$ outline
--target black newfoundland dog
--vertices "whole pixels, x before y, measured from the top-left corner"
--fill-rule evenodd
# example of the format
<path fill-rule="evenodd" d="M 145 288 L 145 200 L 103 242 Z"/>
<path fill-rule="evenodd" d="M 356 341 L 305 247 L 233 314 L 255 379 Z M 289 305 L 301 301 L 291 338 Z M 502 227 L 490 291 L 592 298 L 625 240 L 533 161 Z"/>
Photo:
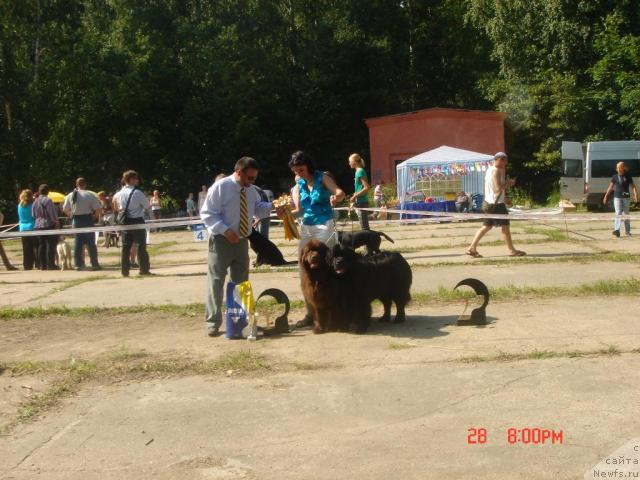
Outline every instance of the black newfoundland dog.
<path fill-rule="evenodd" d="M 254 229 L 252 231 L 248 238 L 250 246 L 257 256 L 253 266 L 269 265 L 274 266 L 290 265 L 297 264 L 297 261 L 286 261 L 277 246 L 267 238 Z"/>
<path fill-rule="evenodd" d="M 368 328 L 371 316 L 371 302 L 376 299 L 380 300 L 384 307 L 384 313 L 380 321 L 387 322 L 391 320 L 391 304 L 396 303 L 396 314 L 393 323 L 402 323 L 405 319 L 405 307 L 410 301 L 410 291 L 412 280 L 412 272 L 410 266 L 401 254 L 394 252 L 385 252 L 365 257 L 359 255 L 352 249 L 337 245 L 332 250 L 332 266 L 338 280 L 339 304 L 349 300 L 352 304 L 351 313 L 356 324 L 356 331 L 363 334 Z"/>

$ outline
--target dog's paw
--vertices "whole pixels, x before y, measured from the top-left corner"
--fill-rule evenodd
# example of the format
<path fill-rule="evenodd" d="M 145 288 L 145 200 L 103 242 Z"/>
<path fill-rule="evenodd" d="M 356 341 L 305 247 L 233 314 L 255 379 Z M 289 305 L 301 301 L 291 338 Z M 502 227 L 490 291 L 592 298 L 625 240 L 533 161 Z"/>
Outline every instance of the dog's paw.
<path fill-rule="evenodd" d="M 319 324 L 315 324 L 313 328 L 313 333 L 316 334 L 320 334 L 325 333 L 326 330 L 320 325 Z"/>

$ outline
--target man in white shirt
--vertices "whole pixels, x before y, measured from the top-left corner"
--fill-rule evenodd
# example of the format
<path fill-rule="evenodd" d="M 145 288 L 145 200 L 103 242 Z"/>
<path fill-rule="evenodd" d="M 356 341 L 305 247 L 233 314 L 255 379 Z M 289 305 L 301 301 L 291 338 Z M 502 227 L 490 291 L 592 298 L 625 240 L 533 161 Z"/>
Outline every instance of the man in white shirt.
<path fill-rule="evenodd" d="M 507 179 L 506 175 L 507 155 L 503 152 L 497 152 L 494 157 L 493 165 L 486 170 L 485 180 L 484 199 L 482 209 L 482 213 L 493 214 L 509 214 L 505 202 L 507 188 L 515 186 L 515 180 Z M 481 239 L 495 226 L 501 226 L 503 237 L 509 251 L 509 256 L 519 257 L 525 255 L 525 252 L 515 249 L 512 239 L 509 220 L 505 218 L 488 218 L 484 220 L 483 225 L 476 233 L 470 246 L 465 253 L 475 258 L 483 257 L 477 251 L 477 246 Z"/>
<path fill-rule="evenodd" d="M 125 225 L 130 225 L 141 224 L 143 225 L 140 229 L 128 230 L 123 231 L 123 244 L 121 254 L 121 272 L 124 277 L 128 277 L 130 268 L 130 253 L 133 243 L 136 242 L 138 246 L 137 254 L 138 254 L 140 269 L 140 275 L 150 275 L 150 263 L 148 253 L 146 247 L 146 231 L 144 227 L 145 222 L 144 217 L 145 211 L 149 211 L 150 205 L 149 200 L 145 194 L 137 188 L 139 180 L 137 172 L 130 170 L 123 173 L 122 181 L 123 187 L 114 197 L 115 203 L 114 207 L 117 207 L 118 212 L 126 211 Z"/>
<path fill-rule="evenodd" d="M 200 217 L 210 234 L 209 243 L 207 285 L 207 300 L 205 310 L 205 318 L 209 336 L 217 336 L 222 322 L 222 308 L 223 292 L 226 275 L 228 269 L 231 281 L 237 284 L 248 280 L 249 266 L 248 237 L 251 232 L 251 221 L 253 217 L 264 218 L 270 215 L 272 204 L 261 200 L 259 193 L 253 185 L 258 175 L 258 164 L 253 158 L 243 157 L 236 162 L 234 174 L 217 181 L 209 188 L 205 201 L 200 211 Z"/>
<path fill-rule="evenodd" d="M 96 195 L 86 190 L 87 186 L 87 181 L 81 177 L 76 180 L 76 186 L 75 190 L 66 196 L 63 205 L 63 211 L 71 219 L 73 228 L 93 227 L 96 219 L 101 214 L 101 205 L 99 200 Z M 98 255 L 94 233 L 80 233 L 74 235 L 74 261 L 76 270 L 84 270 L 85 266 L 83 253 L 84 245 L 88 247 L 92 270 L 100 270 L 98 259 Z"/>

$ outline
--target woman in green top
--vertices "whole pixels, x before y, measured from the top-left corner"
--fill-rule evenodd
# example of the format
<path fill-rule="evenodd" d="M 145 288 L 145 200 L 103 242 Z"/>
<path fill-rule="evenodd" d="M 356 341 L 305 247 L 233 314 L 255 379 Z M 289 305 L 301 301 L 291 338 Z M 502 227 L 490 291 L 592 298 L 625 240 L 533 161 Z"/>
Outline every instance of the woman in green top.
<path fill-rule="evenodd" d="M 349 155 L 349 167 L 355 170 L 355 185 L 354 194 L 350 197 L 351 207 L 355 207 L 360 223 L 362 230 L 369 230 L 368 212 L 359 209 L 364 208 L 368 208 L 368 191 L 370 190 L 370 186 L 364 166 L 364 161 L 360 155 L 356 153 Z"/>

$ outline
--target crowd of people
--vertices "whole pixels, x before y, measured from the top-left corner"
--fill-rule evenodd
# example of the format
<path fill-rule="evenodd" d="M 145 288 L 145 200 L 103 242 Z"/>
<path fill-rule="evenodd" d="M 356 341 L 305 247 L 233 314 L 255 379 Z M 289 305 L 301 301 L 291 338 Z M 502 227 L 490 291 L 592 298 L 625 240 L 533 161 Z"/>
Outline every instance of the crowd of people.
<path fill-rule="evenodd" d="M 189 219 L 200 219 L 209 233 L 205 319 L 208 335 L 217 337 L 222 322 L 223 290 L 227 274 L 234 283 L 245 282 L 249 276 L 249 236 L 254 228 L 268 238 L 270 216 L 275 204 L 273 193 L 255 186 L 259 171 L 258 161 L 250 157 L 242 157 L 237 161 L 232 175 L 219 174 L 208 189 L 204 184 L 198 195 L 197 206 L 193 193 L 184 202 Z M 132 252 L 137 248 L 140 275 L 150 275 L 150 263 L 147 249 L 146 219 L 160 220 L 162 205 L 159 191 L 155 190 L 150 198 L 139 187 L 139 176 L 134 170 L 122 174 L 122 188 L 111 198 L 101 192 L 96 196 L 88 190 L 85 178 L 76 179 L 76 188 L 64 198 L 62 209 L 76 228 L 90 227 L 108 218 L 115 223 L 135 227 L 123 231 L 121 259 L 121 274 L 127 278 L 133 263 Z M 294 181 L 291 191 L 292 212 L 300 223 L 298 252 L 313 238 L 332 248 L 338 241 L 334 208 L 348 197 L 331 174 L 318 168 L 310 154 L 303 151 L 295 151 L 288 162 Z M 20 232 L 60 229 L 59 212 L 50 197 L 48 185 L 42 184 L 36 194 L 27 189 L 21 192 L 18 207 Z M 506 176 L 507 154 L 498 151 L 485 176 L 483 212 L 489 214 L 507 214 L 506 193 L 516 183 Z M 59 235 L 22 236 L 24 269 L 56 269 L 55 256 Z M 362 157 L 358 154 L 351 154 L 347 162 L 354 171 L 354 192 L 349 198 L 349 204 L 356 209 L 362 230 L 369 230 L 367 209 L 370 186 Z M 631 193 L 637 203 L 637 189 L 623 162 L 619 162 L 604 199 L 613 193 L 616 213 L 628 213 Z M 465 253 L 475 258 L 480 257 L 477 247 L 482 238 L 495 226 L 500 226 L 510 256 L 522 256 L 526 253 L 514 247 L 508 218 L 486 218 Z M 85 269 L 84 250 L 88 250 L 92 270 L 100 269 L 94 233 L 75 233 L 74 258 L 76 269 Z M 464 191 L 456 195 L 456 210 L 469 211 L 469 197 Z M 377 208 L 386 203 L 381 184 L 377 184 L 373 196 Z M 10 263 L 0 243 L 0 255 L 7 268 L 14 268 Z M 620 220 L 616 217 L 613 234 L 620 236 Z M 312 319 L 308 311 L 301 325 L 311 325 Z M 626 233 L 630 236 L 630 223 L 628 219 L 624 221 Z M 276 209 L 278 216 L 283 217 L 283 207 L 279 204 Z"/>
<path fill-rule="evenodd" d="M 47 184 L 41 184 L 35 192 L 30 189 L 25 189 L 20 192 L 17 205 L 18 231 L 36 233 L 40 230 L 60 230 L 65 225 L 80 228 L 117 224 L 117 214 L 121 211 L 126 210 L 126 224 L 144 223 L 149 220 L 162 220 L 162 201 L 159 190 L 154 190 L 150 196 L 138 188 L 138 174 L 132 170 L 123 173 L 121 181 L 122 189 L 111 196 L 102 190 L 96 194 L 88 189 L 87 180 L 81 177 L 76 179 L 74 191 L 65 196 L 61 203 L 56 203 L 49 197 L 50 189 Z M 58 257 L 58 243 L 66 242 L 64 230 L 57 234 L 21 236 L 24 270 L 57 270 L 61 267 Z M 146 251 L 147 228 L 143 229 L 129 230 L 122 233 L 122 275 L 127 276 L 131 266 L 139 267 L 142 275 L 150 273 L 148 255 Z M 74 234 L 73 250 L 74 254 L 73 263 L 76 270 L 100 270 L 97 245 L 97 235 L 92 232 Z M 196 220 L 208 188 L 203 185 L 199 197 L 199 206 L 196 207 L 193 193 L 184 201 L 188 217 Z M 118 247 L 120 235 L 116 233 L 106 232 L 104 241 L 107 248 L 113 243 Z M 6 268 L 10 270 L 17 269 L 10 261 L 0 242 L 0 256 Z M 127 205 L 128 198 L 127 194 L 133 191 L 132 202 Z M 0 225 L 3 225 L 4 216 L 0 211 Z M 88 254 L 90 267 L 86 265 L 85 258 Z"/>

